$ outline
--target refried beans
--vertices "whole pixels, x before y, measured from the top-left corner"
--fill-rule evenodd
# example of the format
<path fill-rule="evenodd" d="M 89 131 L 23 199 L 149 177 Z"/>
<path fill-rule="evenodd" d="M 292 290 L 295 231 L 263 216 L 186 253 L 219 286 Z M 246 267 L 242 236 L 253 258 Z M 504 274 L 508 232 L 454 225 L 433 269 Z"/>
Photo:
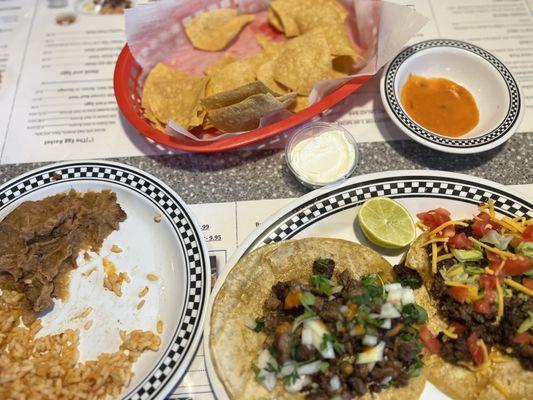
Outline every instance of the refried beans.
<path fill-rule="evenodd" d="M 82 193 L 72 191 L 51 196 L 39 201 L 27 201 L 21 204 L 0 223 L 0 288 L 19 291 L 25 295 L 23 322 L 28 324 L 35 320 L 37 313 L 47 310 L 53 305 L 52 298 L 65 298 L 68 281 L 68 272 L 77 267 L 76 258 L 81 250 L 99 251 L 105 238 L 112 232 L 119 229 L 119 224 L 128 217 L 117 202 L 116 194 L 108 190 Z"/>

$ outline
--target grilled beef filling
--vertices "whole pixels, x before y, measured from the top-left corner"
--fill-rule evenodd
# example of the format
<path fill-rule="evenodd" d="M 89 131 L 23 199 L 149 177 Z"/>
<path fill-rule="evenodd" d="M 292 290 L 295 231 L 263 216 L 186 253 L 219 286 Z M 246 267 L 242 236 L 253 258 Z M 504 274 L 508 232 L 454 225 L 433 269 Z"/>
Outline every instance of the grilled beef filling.
<path fill-rule="evenodd" d="M 271 296 L 264 302 L 264 315 L 256 319 L 255 331 L 264 330 L 268 337 L 267 346 L 254 366 L 257 379 L 270 391 L 278 378 L 289 392 L 304 392 L 307 399 L 320 400 L 337 396 L 349 398 L 363 395 L 368 392 L 379 392 L 390 387 L 399 387 L 407 385 L 411 377 L 418 376 L 422 367 L 421 352 L 423 345 L 419 338 L 418 325 L 426 322 L 427 315 L 424 309 L 414 304 L 413 289 L 398 283 L 385 284 L 379 275 L 370 275 L 356 281 L 348 269 L 337 275 L 337 281 L 333 278 L 335 263 L 330 259 L 317 259 L 313 265 L 313 274 L 308 282 L 294 281 L 278 282 L 273 286 Z"/>
<path fill-rule="evenodd" d="M 25 294 L 23 320 L 27 325 L 36 318 L 36 314 L 49 309 L 53 305 L 52 298 L 65 298 L 68 281 L 68 272 L 76 267 L 76 258 L 81 250 L 99 250 L 105 238 L 113 231 L 118 229 L 120 223 L 126 219 L 126 214 L 116 201 L 116 194 L 110 191 L 79 193 L 72 191 L 55 195 L 39 201 L 28 201 L 21 204 L 0 223 L 0 287 L 18 291 Z"/>

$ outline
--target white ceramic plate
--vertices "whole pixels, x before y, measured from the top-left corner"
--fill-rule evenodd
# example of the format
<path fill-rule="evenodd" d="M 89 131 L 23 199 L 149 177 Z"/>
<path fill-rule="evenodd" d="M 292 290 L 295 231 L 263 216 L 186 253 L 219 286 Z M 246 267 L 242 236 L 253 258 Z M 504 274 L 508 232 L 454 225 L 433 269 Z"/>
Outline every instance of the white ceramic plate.
<path fill-rule="evenodd" d="M 36 200 L 72 189 L 79 191 L 98 191 L 106 189 L 116 192 L 118 202 L 127 214 L 127 219 L 105 241 L 99 255 L 92 253 L 92 260 L 86 262 L 82 256 L 78 257 L 79 268 L 72 272 L 68 300 L 64 303 L 56 300 L 53 310 L 42 317 L 43 329 L 38 335 L 54 333 L 70 328 L 80 328 L 80 360 L 95 359 L 100 353 L 117 351 L 120 344 L 119 329 L 130 330 L 138 329 L 156 331 L 156 323 L 160 318 L 164 323 L 164 330 L 161 336 L 162 343 L 159 352 L 145 352 L 133 367 L 135 375 L 130 385 L 122 394 L 123 399 L 149 399 L 164 398 L 179 381 L 189 365 L 200 341 L 210 287 L 209 257 L 198 224 L 188 208 L 175 192 L 156 178 L 138 169 L 112 162 L 89 161 L 57 164 L 34 170 L 0 186 L 0 220 L 23 201 Z M 115 264 L 118 272 L 127 272 L 132 282 L 122 284 L 123 296 L 119 297 L 103 288 L 102 257 L 110 258 Z M 144 298 L 146 302 L 140 310 L 135 309 L 140 300 L 138 294 L 146 285 L 150 291 Z M 74 319 L 90 305 L 93 309 L 89 317 Z M 124 252 L 114 253 L 109 250 L 113 244 L 120 246 Z M 146 279 L 150 272 L 159 278 L 155 283 Z M 89 320 L 94 322 L 88 331 L 82 327 Z M 87 277 L 81 274 L 95 267 L 96 271 Z M 161 215 L 161 221 L 157 224 L 153 218 Z"/>
<path fill-rule="evenodd" d="M 474 45 L 457 40 L 439 39 L 419 43 L 407 48 L 395 57 L 386 68 L 381 80 L 380 92 L 385 109 L 392 120 L 403 132 L 418 142 L 433 149 L 450 153 L 466 154 L 482 152 L 496 147 L 507 141 L 517 130 L 523 117 L 524 107 L 523 95 L 513 75 L 499 59 L 490 53 Z M 443 136 L 428 130 L 416 123 L 405 111 L 400 101 L 402 89 L 410 73 L 430 78 L 437 77 L 449 79 L 467 88 L 475 98 L 480 114 L 480 121 L 472 131 L 459 138 Z"/>
<path fill-rule="evenodd" d="M 272 216 L 255 230 L 243 243 L 232 256 L 215 286 L 212 294 L 204 331 L 204 352 L 206 356 L 206 365 L 212 387 L 218 399 L 227 399 L 228 397 L 222 384 L 218 379 L 212 363 L 209 347 L 210 318 L 213 301 L 231 269 L 243 255 L 264 245 L 282 240 L 297 239 L 308 237 L 330 237 L 354 241 L 375 249 L 394 265 L 400 260 L 404 250 L 388 250 L 377 247 L 367 241 L 356 222 L 359 207 L 370 197 L 385 196 L 398 200 L 413 214 L 439 207 L 447 208 L 455 218 L 469 217 L 477 211 L 479 203 L 493 199 L 497 213 L 508 215 L 533 217 L 533 202 L 499 184 L 470 176 L 446 172 L 430 171 L 396 171 L 368 175 L 353 178 L 336 187 L 316 190 L 296 200 Z M 429 382 L 422 396 L 423 400 L 448 399 Z"/>

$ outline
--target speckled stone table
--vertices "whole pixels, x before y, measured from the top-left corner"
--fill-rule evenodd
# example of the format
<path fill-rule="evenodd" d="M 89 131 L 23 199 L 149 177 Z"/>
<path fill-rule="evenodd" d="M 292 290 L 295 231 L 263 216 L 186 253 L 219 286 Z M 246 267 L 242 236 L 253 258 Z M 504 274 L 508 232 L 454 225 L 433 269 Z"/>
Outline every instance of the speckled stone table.
<path fill-rule="evenodd" d="M 135 166 L 155 175 L 171 186 L 187 203 L 203 203 L 297 197 L 309 191 L 294 178 L 286 166 L 283 151 L 240 151 L 211 155 L 187 154 L 167 156 L 119 158 L 113 160 Z M 427 169 L 453 171 L 489 179 L 506 185 L 533 184 L 533 133 L 521 133 L 516 135 L 504 145 L 494 150 L 479 154 L 469 155 L 454 155 L 434 151 L 411 140 L 360 144 L 362 159 L 354 175 L 392 170 Z M 40 162 L 31 164 L 5 165 L 0 167 L 0 182 L 4 182 L 22 173 L 45 164 Z"/>

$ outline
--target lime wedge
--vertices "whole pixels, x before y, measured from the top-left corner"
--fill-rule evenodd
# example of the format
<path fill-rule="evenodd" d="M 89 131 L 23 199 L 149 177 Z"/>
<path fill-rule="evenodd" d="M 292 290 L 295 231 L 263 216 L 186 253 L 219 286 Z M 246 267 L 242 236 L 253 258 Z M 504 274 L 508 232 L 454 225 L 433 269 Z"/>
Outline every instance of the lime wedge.
<path fill-rule="evenodd" d="M 373 243 L 382 247 L 395 249 L 404 247 L 410 244 L 415 238 L 415 226 L 412 218 L 409 212 L 399 203 L 391 199 L 384 197 L 376 197 L 365 202 L 359 211 L 358 217 L 360 226 L 367 239 Z"/>

